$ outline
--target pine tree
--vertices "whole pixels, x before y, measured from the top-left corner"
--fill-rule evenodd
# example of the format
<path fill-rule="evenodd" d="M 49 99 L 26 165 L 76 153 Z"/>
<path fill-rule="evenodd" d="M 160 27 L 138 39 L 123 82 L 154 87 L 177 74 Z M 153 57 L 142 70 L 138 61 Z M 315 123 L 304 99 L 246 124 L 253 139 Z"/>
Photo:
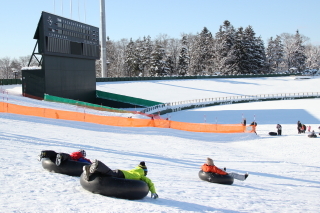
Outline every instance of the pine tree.
<path fill-rule="evenodd" d="M 303 43 L 301 35 L 300 35 L 298 30 L 297 30 L 294 38 L 295 42 L 294 43 L 294 51 L 292 57 L 292 66 L 297 68 L 300 72 L 304 70 L 305 68 L 306 57 L 305 52 L 305 46 L 301 43 Z"/>
<path fill-rule="evenodd" d="M 132 40 L 131 38 L 130 41 L 127 46 L 126 51 L 126 55 L 125 53 L 126 57 L 125 60 L 127 71 L 127 76 L 132 77 L 132 74 L 135 68 L 135 55 L 134 50 L 135 46 L 133 41 Z"/>
<path fill-rule="evenodd" d="M 255 73 L 265 73 L 266 71 L 266 56 L 264 43 L 260 36 L 259 37 L 255 39 L 255 53 L 256 71 Z"/>
<path fill-rule="evenodd" d="M 162 45 L 158 42 L 156 42 L 155 47 L 151 55 L 151 59 L 150 74 L 152 76 L 162 76 L 166 75 L 165 64 L 166 54 L 164 49 Z"/>
<path fill-rule="evenodd" d="M 284 50 L 283 45 L 281 41 L 281 37 L 279 36 L 278 35 L 274 41 L 272 37 L 271 37 L 268 42 L 268 46 L 266 51 L 266 55 L 269 72 L 275 72 L 279 71 L 279 67 L 282 62 L 283 62 Z"/>
<path fill-rule="evenodd" d="M 182 44 L 180 53 L 179 57 L 178 66 L 178 72 L 179 76 L 184 76 L 188 74 L 189 62 L 190 59 L 188 53 L 188 42 L 186 36 L 183 36 L 181 42 Z"/>
<path fill-rule="evenodd" d="M 168 57 L 167 55 L 167 58 L 165 62 L 165 65 L 164 69 L 165 71 L 163 72 L 163 76 L 172 76 L 174 69 L 174 63 L 173 58 L 170 54 Z"/>
<path fill-rule="evenodd" d="M 243 71 L 246 70 L 246 67 L 244 63 L 246 60 L 245 50 L 244 39 L 244 35 L 243 28 L 241 27 L 239 28 L 238 28 L 235 34 L 235 37 L 234 44 L 232 47 L 233 55 L 235 56 L 234 65 L 228 74 L 247 74 L 247 73 Z"/>
<path fill-rule="evenodd" d="M 234 52 L 232 48 L 235 42 L 234 40 L 235 38 L 235 30 L 234 28 L 228 20 L 225 20 L 222 26 L 220 26 L 219 32 L 216 33 L 214 45 L 213 49 L 214 55 L 214 68 L 218 73 L 223 74 L 232 73 L 232 71 L 235 61 L 235 57 Z"/>
<path fill-rule="evenodd" d="M 194 71 L 195 75 L 201 75 L 208 74 L 211 67 L 212 70 L 213 60 L 213 54 L 212 50 L 213 40 L 212 35 L 206 27 L 204 27 L 204 28 L 200 34 L 198 35 L 196 48 L 195 53 L 195 58 Z"/>

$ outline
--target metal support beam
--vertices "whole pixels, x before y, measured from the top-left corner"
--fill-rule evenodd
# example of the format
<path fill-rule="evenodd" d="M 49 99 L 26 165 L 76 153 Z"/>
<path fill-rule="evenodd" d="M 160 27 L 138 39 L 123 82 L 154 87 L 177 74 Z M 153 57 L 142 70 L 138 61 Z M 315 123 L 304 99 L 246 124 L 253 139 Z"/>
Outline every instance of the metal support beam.
<path fill-rule="evenodd" d="M 38 64 L 38 66 L 41 66 L 42 64 L 42 58 L 41 56 L 40 62 L 36 56 L 36 54 L 43 56 L 41 54 L 37 53 L 35 53 L 36 48 L 38 44 L 38 39 L 37 41 L 34 48 L 28 64 L 28 68 L 29 67 L 33 57 L 37 60 Z"/>

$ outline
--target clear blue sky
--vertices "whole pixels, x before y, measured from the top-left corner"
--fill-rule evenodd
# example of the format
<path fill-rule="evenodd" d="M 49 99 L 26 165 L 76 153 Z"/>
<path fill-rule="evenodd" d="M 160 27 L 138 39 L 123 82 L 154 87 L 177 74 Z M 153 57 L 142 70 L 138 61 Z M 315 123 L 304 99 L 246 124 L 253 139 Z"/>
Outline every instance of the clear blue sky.
<path fill-rule="evenodd" d="M 218 31 L 220 25 L 222 25 L 224 20 L 229 20 L 235 28 L 242 27 L 252 26 L 257 36 L 261 36 L 266 43 L 267 39 L 283 33 L 295 34 L 297 28 L 301 34 L 310 38 L 310 42 L 315 45 L 320 45 L 320 0 L 157 0 L 106 0 L 106 19 L 107 35 L 112 40 L 116 41 L 123 38 L 134 39 L 145 36 L 150 35 L 152 39 L 156 38 L 159 34 L 166 34 L 172 38 L 181 38 L 181 33 L 190 33 L 195 34 L 202 31 L 203 27 L 207 27 L 213 35 Z M 8 56 L 12 58 L 22 56 L 31 55 L 36 41 L 33 38 L 36 27 L 42 11 L 53 13 L 63 16 L 67 18 L 71 18 L 70 6 L 70 0 L 0 0 L 0 24 L 1 28 L 0 39 L 0 58 Z M 95 26 L 100 27 L 100 0 L 72 0 L 72 19 Z M 86 10 L 83 9 L 86 4 Z"/>

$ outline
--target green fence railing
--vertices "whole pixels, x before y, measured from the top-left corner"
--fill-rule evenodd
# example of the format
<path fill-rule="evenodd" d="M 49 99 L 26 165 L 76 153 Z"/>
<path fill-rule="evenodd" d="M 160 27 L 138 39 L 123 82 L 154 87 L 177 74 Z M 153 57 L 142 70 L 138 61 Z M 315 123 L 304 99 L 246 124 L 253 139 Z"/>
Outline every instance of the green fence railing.
<path fill-rule="evenodd" d="M 22 80 L 20 79 L 0 79 L 0 85 L 9 85 L 18 84 L 22 84 Z"/>
<path fill-rule="evenodd" d="M 64 98 L 59 97 L 46 94 L 44 96 L 44 100 L 46 101 L 50 101 L 54 102 L 70 104 L 84 107 L 89 108 L 96 109 L 100 110 L 113 112 L 124 113 L 128 112 L 129 111 L 122 110 L 115 108 L 108 107 L 100 105 L 94 104 L 89 103 L 75 100 Z"/>
<path fill-rule="evenodd" d="M 211 106 L 228 104 L 245 103 L 259 101 L 266 101 L 283 100 L 306 99 L 316 98 L 320 98 L 320 92 L 302 92 L 300 93 L 289 93 L 267 94 L 254 95 L 234 96 L 222 97 L 208 98 L 189 100 L 173 102 L 166 103 L 148 107 L 142 110 L 141 113 L 155 114 L 156 113 L 161 115 L 172 112 L 197 108 L 207 107 Z"/>
<path fill-rule="evenodd" d="M 132 97 L 123 95 L 106 92 L 96 90 L 96 96 L 99 98 L 116 101 L 119 102 L 128 103 L 134 105 L 142 106 L 144 107 L 148 107 L 156 105 L 163 104 L 163 103 L 149 100 Z"/>

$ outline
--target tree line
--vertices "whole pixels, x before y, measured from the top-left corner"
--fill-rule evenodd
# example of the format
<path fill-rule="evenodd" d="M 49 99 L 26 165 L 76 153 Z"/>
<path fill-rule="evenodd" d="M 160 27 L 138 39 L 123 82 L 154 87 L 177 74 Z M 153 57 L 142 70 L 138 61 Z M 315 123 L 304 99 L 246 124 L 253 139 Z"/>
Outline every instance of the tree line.
<path fill-rule="evenodd" d="M 266 46 L 260 36 L 256 36 L 252 26 L 235 28 L 227 19 L 219 28 L 218 32 L 214 35 L 205 27 L 198 34 L 182 34 L 180 39 L 172 38 L 165 34 L 161 34 L 154 39 L 148 36 L 134 40 L 122 39 L 119 41 L 113 41 L 107 38 L 107 77 L 127 77 L 172 76 L 211 75 L 263 74 L 285 72 L 295 73 L 307 70 L 319 70 L 320 66 L 320 46 L 316 46 L 307 43 L 310 39 L 300 34 L 298 30 L 293 34 L 285 33 L 269 38 Z M 13 78 L 12 69 L 20 70 L 31 57 L 26 56 L 18 59 L 11 59 L 7 57 L 0 59 L 0 78 Z M 96 60 L 96 76 L 101 78 L 101 60 Z M 37 64 L 33 60 L 32 65 Z"/>

